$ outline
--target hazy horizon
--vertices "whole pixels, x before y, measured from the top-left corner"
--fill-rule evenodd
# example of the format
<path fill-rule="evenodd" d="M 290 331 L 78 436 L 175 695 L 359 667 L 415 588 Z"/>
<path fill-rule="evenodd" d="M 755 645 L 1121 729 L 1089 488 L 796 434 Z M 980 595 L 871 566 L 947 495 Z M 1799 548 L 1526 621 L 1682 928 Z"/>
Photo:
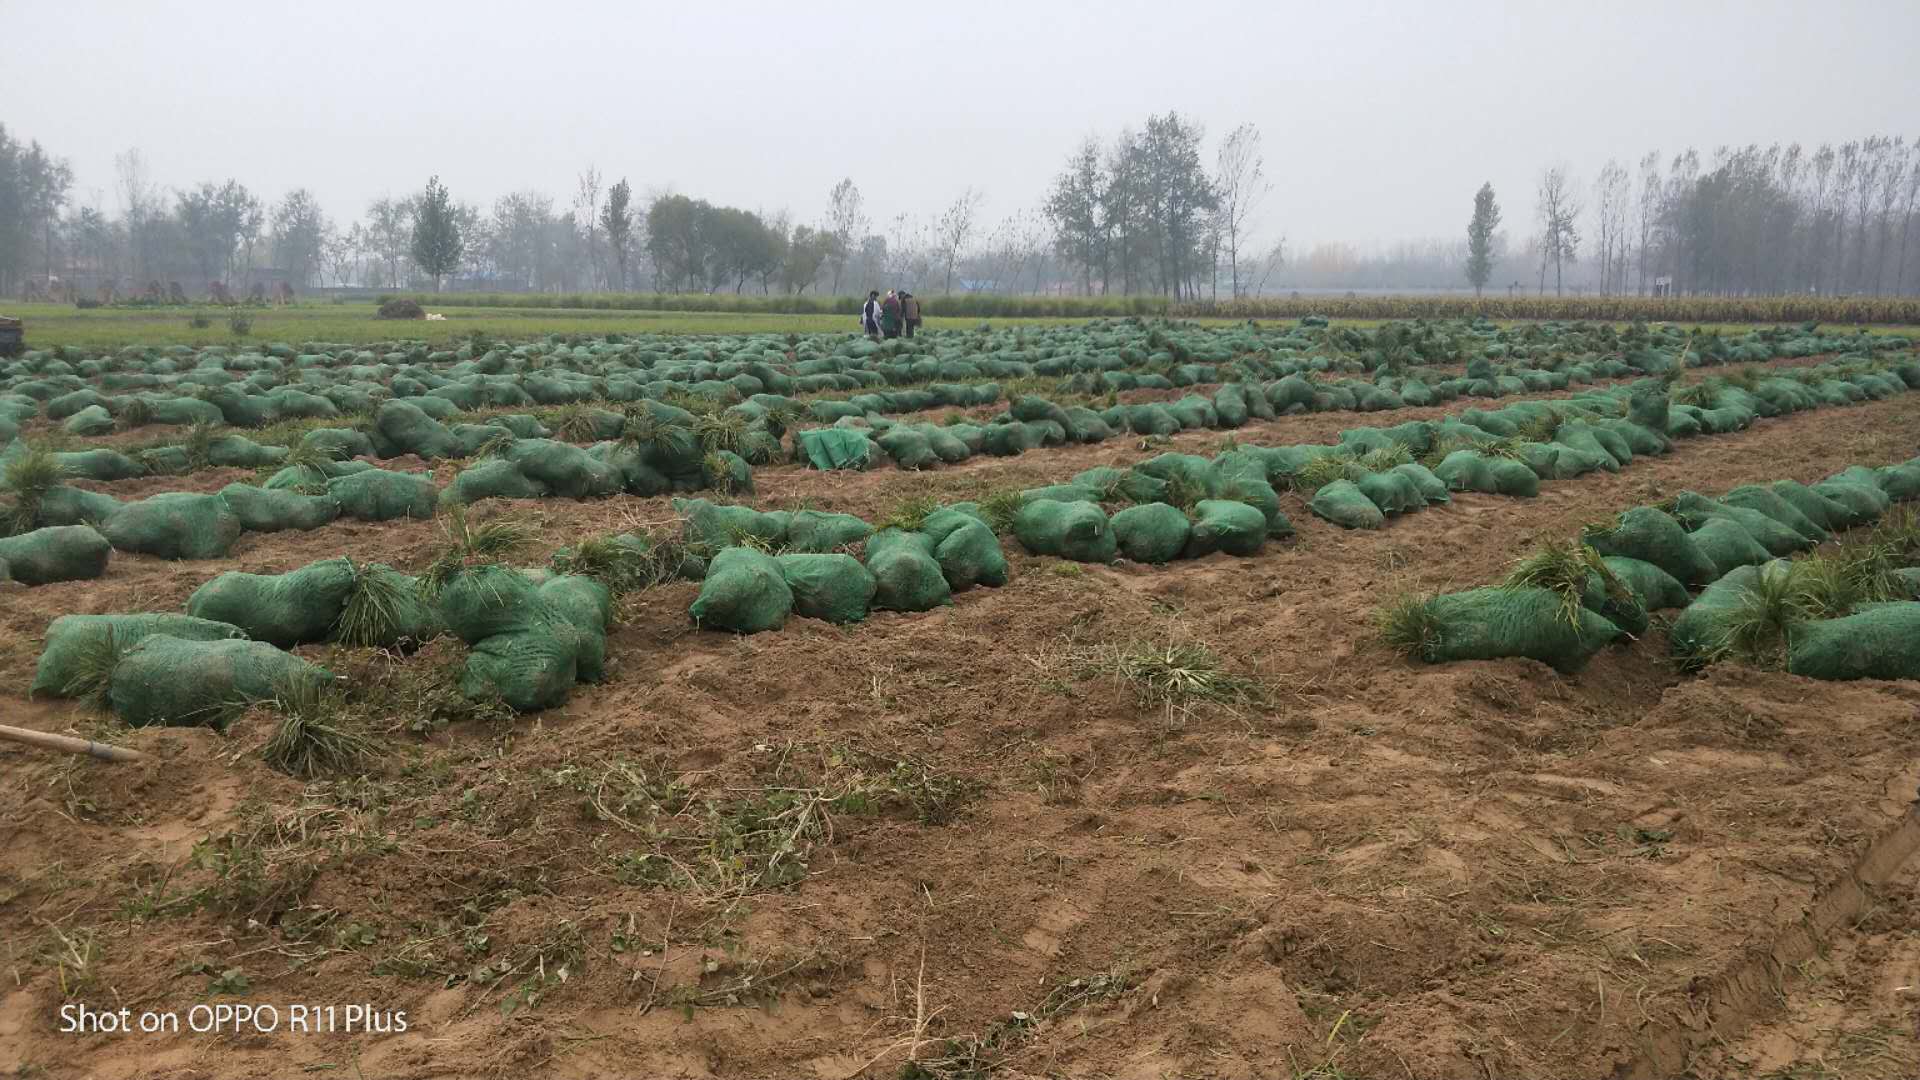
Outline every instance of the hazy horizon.
<path fill-rule="evenodd" d="M 1749 143 L 1837 141 L 1906 129 L 1920 100 L 1920 73 L 1903 53 L 1920 21 L 1916 4 L 1499 5 L 1351 5 L 1338 11 L 1234 3 L 1184 9 L 1177 20 L 1155 5 L 1114 4 L 1097 18 L 1037 5 L 975 4 L 964 19 L 910 8 L 880 24 L 857 7 L 826 13 L 752 2 L 730 5 L 725 23 L 683 10 L 501 7 L 485 4 L 277 6 L 210 1 L 185 8 L 8 4 L 15 100 L 0 120 L 74 166 L 74 203 L 114 209 L 114 155 L 138 146 L 154 181 L 170 190 L 233 176 L 269 199 L 306 186 L 339 222 L 358 220 L 374 197 L 410 194 L 437 173 L 458 199 L 485 206 L 502 193 L 532 187 L 567 203 L 580 170 L 749 209 L 790 210 L 799 223 L 820 220 L 832 184 L 850 176 L 865 194 L 876 230 L 902 212 L 929 219 L 969 185 L 985 193 L 984 221 L 1038 207 L 1070 150 L 1088 134 L 1108 138 L 1158 112 L 1175 109 L 1206 126 L 1209 156 L 1219 136 L 1244 121 L 1261 129 L 1272 190 L 1255 223 L 1262 244 L 1284 233 L 1293 252 L 1331 241 L 1376 251 L 1400 242 L 1461 234 L 1478 184 L 1493 181 L 1515 236 L 1529 232 L 1539 170 L 1565 162 L 1584 193 L 1605 160 Z"/>

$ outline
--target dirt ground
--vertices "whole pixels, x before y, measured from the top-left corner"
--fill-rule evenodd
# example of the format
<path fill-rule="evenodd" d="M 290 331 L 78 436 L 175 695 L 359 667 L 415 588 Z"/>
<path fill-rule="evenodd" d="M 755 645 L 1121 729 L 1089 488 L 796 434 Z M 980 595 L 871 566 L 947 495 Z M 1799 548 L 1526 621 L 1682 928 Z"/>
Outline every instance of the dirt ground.
<path fill-rule="evenodd" d="M 738 638 L 689 628 L 690 583 L 642 593 L 610 640 L 611 677 L 548 714 L 408 730 L 419 702 L 402 691 L 457 658 L 440 645 L 406 658 L 317 647 L 301 650 L 396 704 L 369 777 L 302 784 L 261 763 L 267 718 L 251 714 L 229 729 L 114 732 L 148 760 L 111 766 L 0 744 L 0 1074 L 57 1077 L 820 1077 L 1236 1077 L 1911 1076 L 1916 1068 L 1914 902 L 1920 684 L 1832 684 L 1726 665 L 1683 678 L 1666 663 L 1663 632 L 1603 654 L 1574 678 L 1519 660 L 1428 667 L 1400 660 L 1373 639 L 1371 613 L 1396 591 L 1483 585 L 1535 542 L 1654 498 L 1903 459 L 1920 450 L 1920 394 L 1786 417 L 1514 499 L 1469 494 L 1374 532 L 1343 532 L 1282 497 L 1300 535 L 1253 558 L 1091 568 L 1018 555 L 1009 585 L 959 594 L 952 608 Z M 416 567 L 434 547 L 434 524 L 339 524 L 308 534 L 245 535 L 226 561 L 181 564 L 117 553 L 105 579 L 0 592 L 0 684 L 13 723 L 91 735 L 100 724 L 65 704 L 23 698 L 47 620 L 60 613 L 172 609 L 220 570 L 278 572 L 341 553 Z M 759 470 L 756 503 L 881 514 L 908 495 L 971 495 L 1160 453 L 1117 440 L 911 474 Z M 365 1005 L 407 1013 L 404 1034 L 61 1034 L 60 1007 L 179 1011 L 204 1003 Z M 1256 688 L 1245 700 L 1165 706 L 1102 666 L 1103 649 L 1201 642 Z M 546 551 L 598 530 L 671 520 L 665 499 L 488 505 L 539 519 Z M 1323 441 L 1366 416 L 1296 417 L 1236 432 L 1242 442 Z M 170 485 L 208 491 L 239 477 L 214 470 Z M 1190 433 L 1173 448 L 1211 449 L 1219 433 Z"/>

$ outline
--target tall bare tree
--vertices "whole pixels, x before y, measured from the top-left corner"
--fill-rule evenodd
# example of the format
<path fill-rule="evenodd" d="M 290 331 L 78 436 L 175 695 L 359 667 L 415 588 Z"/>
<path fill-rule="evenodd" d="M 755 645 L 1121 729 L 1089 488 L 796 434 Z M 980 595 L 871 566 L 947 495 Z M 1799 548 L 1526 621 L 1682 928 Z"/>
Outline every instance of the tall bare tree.
<path fill-rule="evenodd" d="M 1660 173 L 1660 153 L 1656 150 L 1650 152 L 1639 161 L 1640 185 L 1636 208 L 1638 233 L 1637 263 L 1638 269 L 1638 292 L 1644 296 L 1648 291 L 1647 275 L 1654 236 L 1659 224 L 1663 186 Z"/>
<path fill-rule="evenodd" d="M 839 294 L 842 275 L 848 264 L 849 258 L 866 235 L 869 227 L 869 220 L 864 208 L 863 196 L 851 178 L 844 178 L 830 191 L 827 230 L 837 242 L 829 249 L 828 262 L 832 289 L 835 295 Z"/>
<path fill-rule="evenodd" d="M 1541 232 L 1540 241 L 1542 260 L 1540 292 L 1544 292 L 1545 265 L 1549 262 L 1553 264 L 1557 296 L 1563 294 L 1563 269 L 1565 264 L 1576 261 L 1578 245 L 1577 221 L 1580 208 L 1565 166 L 1554 166 L 1545 170 L 1540 179 L 1537 211 Z"/>
<path fill-rule="evenodd" d="M 577 176 L 576 192 L 573 200 L 574 218 L 583 232 L 588 265 L 588 286 L 591 290 L 603 277 L 600 271 L 599 236 L 602 180 L 596 166 L 591 164 Z"/>
<path fill-rule="evenodd" d="M 1627 220 L 1631 194 L 1631 181 L 1627 169 L 1617 161 L 1610 159 L 1598 174 L 1595 187 L 1596 203 L 1596 226 L 1599 234 L 1600 260 L 1600 285 L 1603 295 L 1624 290 L 1627 241 Z"/>
<path fill-rule="evenodd" d="M 1265 176 L 1260 131 L 1248 122 L 1236 128 L 1225 137 L 1217 151 L 1214 183 L 1218 198 L 1216 221 L 1219 239 L 1227 258 L 1233 299 L 1243 296 L 1240 268 L 1240 248 L 1247 240 L 1253 214 L 1272 188 Z"/>
<path fill-rule="evenodd" d="M 954 266 L 973 233 L 982 194 L 969 186 L 947 209 L 940 218 L 936 233 L 939 255 L 944 265 L 944 292 L 951 295 Z"/>

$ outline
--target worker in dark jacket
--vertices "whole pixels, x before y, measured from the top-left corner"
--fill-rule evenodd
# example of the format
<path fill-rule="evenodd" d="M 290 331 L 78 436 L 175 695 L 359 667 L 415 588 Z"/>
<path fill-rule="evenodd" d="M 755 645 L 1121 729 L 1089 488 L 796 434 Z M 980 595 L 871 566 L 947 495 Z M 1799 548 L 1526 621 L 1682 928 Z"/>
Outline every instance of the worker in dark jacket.
<path fill-rule="evenodd" d="M 862 323 L 863 331 L 868 337 L 877 339 L 881 334 L 880 321 L 881 308 L 878 290 L 871 290 L 862 310 Z"/>
<path fill-rule="evenodd" d="M 902 301 L 902 312 L 904 327 L 904 336 L 909 339 L 913 338 L 922 321 L 920 300 L 912 294 L 903 291 L 901 295 Z"/>
<path fill-rule="evenodd" d="M 882 303 L 881 312 L 881 327 L 884 338 L 891 339 L 899 337 L 902 326 L 901 299 L 895 290 L 890 289 Z"/>

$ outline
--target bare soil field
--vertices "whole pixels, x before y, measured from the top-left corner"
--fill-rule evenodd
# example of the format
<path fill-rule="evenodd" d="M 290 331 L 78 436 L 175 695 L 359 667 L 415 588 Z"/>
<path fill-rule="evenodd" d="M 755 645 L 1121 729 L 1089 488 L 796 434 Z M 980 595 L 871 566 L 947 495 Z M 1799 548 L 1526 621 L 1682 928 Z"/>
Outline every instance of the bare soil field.
<path fill-rule="evenodd" d="M 228 728 L 113 730 L 67 703 L 25 699 L 47 621 L 62 613 L 173 609 L 220 571 L 281 572 L 340 553 L 416 569 L 435 547 L 435 522 L 339 523 L 308 533 L 245 534 L 226 560 L 185 563 L 116 555 L 105 578 L 0 592 L 0 691 L 13 724 L 109 737 L 148 756 L 117 766 L 0 744 L 0 1073 L 60 1078 L 473 1077 L 1274 1077 L 1913 1076 L 1920 1061 L 1912 1010 L 1920 969 L 1914 907 L 1920 684 L 1829 683 L 1728 665 L 1678 674 L 1659 626 L 1569 677 L 1523 659 L 1430 667 L 1401 660 L 1375 639 L 1372 613 L 1396 592 L 1489 584 L 1534 543 L 1654 498 L 1903 460 L 1920 450 L 1920 395 L 1797 413 L 1513 499 L 1470 493 L 1374 532 L 1339 530 L 1282 496 L 1299 536 L 1250 558 L 1093 567 L 1018 554 L 1007 586 L 963 592 L 948 609 L 736 637 L 690 627 L 688 582 L 638 593 L 609 638 L 610 677 L 551 712 L 516 718 L 471 715 L 447 691 L 458 647 L 438 642 L 410 657 L 316 645 L 300 648 L 385 706 L 384 753 L 364 779 L 301 783 L 264 766 L 264 713 Z M 959 497 L 1219 443 L 1220 432 L 1192 432 L 1147 449 L 1130 440 L 968 461 L 930 473 L 759 470 L 754 504 L 882 515 L 907 496 Z M 234 1001 L 405 1010 L 404 1032 L 70 1035 L 59 1030 L 62 1005 L 177 1011 Z M 667 499 L 487 503 L 539 522 L 542 540 L 522 561 L 619 524 L 670 522 Z M 1119 651 L 1202 643 L 1225 661 L 1218 701 L 1158 697 L 1110 662 Z M 1320 413 L 1241 428 L 1242 443 L 1325 441 L 1364 418 Z M 152 480 L 156 490 L 216 490 L 244 469 Z"/>

